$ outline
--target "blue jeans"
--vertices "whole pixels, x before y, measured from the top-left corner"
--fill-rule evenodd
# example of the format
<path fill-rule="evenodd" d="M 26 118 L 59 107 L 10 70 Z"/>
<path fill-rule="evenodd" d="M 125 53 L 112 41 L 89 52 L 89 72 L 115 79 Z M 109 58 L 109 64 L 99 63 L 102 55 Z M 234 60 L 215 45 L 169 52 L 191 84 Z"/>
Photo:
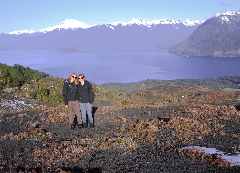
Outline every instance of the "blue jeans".
<path fill-rule="evenodd" d="M 82 116 L 83 125 L 87 125 L 85 126 L 90 127 L 90 123 L 91 124 L 93 125 L 93 121 L 92 108 L 92 104 L 88 103 L 80 103 L 80 107 Z"/>

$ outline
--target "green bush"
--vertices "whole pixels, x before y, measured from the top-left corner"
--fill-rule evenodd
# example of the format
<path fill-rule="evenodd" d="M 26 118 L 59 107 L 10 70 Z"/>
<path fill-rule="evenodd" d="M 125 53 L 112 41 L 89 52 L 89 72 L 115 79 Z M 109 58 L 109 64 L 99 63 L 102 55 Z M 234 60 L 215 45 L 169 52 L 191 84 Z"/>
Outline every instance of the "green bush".
<path fill-rule="evenodd" d="M 43 78 L 47 77 L 48 75 L 44 73 L 34 70 L 31 69 L 27 67 L 24 67 L 20 65 L 9 66 L 4 64 L 0 64 L 0 89 L 2 89 L 12 87 L 16 87 L 20 88 L 22 86 L 26 83 L 30 83 L 32 81 L 36 81 Z"/>
<path fill-rule="evenodd" d="M 33 98 L 38 100 L 49 104 L 54 105 L 58 104 L 63 103 L 62 91 L 63 83 L 63 79 L 51 77 L 47 77 L 36 81 L 32 81 L 32 83 L 28 84 L 22 86 L 21 91 L 20 93 L 24 96 Z"/>
<path fill-rule="evenodd" d="M 17 87 L 18 89 L 17 94 L 26 97 L 32 98 L 51 105 L 55 105 L 63 103 L 62 91 L 63 83 L 63 79 L 59 78 L 51 77 L 44 73 L 33 70 L 27 67 L 24 67 L 20 65 L 8 66 L 9 65 L 0 64 L 0 89 Z M 106 88 L 103 86 L 98 86 L 94 85 L 93 89 L 96 96 L 95 100 L 100 103 L 105 102 L 103 103 L 110 102 L 121 102 L 123 96 L 120 96 L 121 92 L 117 89 L 111 88 Z"/>
<path fill-rule="evenodd" d="M 35 82 L 30 83 L 32 84 L 24 85 L 22 88 L 22 94 L 25 93 L 24 97 L 25 96 L 29 96 L 35 99 L 42 101 L 51 105 L 55 105 L 63 103 L 62 89 L 63 87 L 63 78 L 47 77 Z M 104 89 L 106 88 L 94 85 L 93 86 L 93 91 L 95 94 L 95 102 L 112 101 L 117 102 L 121 100 L 119 96 L 118 97 L 119 93 L 117 90 Z"/>

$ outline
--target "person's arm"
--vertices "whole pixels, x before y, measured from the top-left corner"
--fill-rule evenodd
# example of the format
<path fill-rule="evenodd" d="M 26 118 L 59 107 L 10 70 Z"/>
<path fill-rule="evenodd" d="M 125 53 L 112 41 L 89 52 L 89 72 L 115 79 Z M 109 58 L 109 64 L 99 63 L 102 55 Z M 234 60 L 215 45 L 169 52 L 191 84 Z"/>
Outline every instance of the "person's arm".
<path fill-rule="evenodd" d="M 90 99 L 90 103 L 93 103 L 94 101 L 94 96 L 92 84 L 89 82 L 89 85 L 88 90 Z"/>
<path fill-rule="evenodd" d="M 64 104 L 67 105 L 68 105 L 67 95 L 68 91 L 68 85 L 67 81 L 64 81 L 64 83 L 62 91 L 63 98 L 64 100 Z"/>
<path fill-rule="evenodd" d="M 76 99 L 80 101 L 80 86 L 78 84 L 76 94 Z"/>

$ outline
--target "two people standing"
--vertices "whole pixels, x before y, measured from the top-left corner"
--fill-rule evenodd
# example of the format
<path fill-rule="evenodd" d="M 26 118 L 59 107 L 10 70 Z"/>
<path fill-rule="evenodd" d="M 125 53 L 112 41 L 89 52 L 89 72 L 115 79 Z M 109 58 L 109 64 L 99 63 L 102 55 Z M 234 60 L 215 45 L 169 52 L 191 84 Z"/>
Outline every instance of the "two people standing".
<path fill-rule="evenodd" d="M 93 116 L 92 111 L 92 104 L 94 100 L 94 96 L 91 83 L 87 81 L 84 74 L 77 75 L 74 73 L 70 75 L 68 79 L 64 81 L 64 84 L 62 93 L 64 98 L 64 102 L 67 107 L 68 107 L 70 112 L 69 115 L 69 125 L 71 129 L 74 129 L 77 125 L 80 129 L 81 127 L 88 128 L 93 128 L 94 126 Z M 75 115 L 77 118 L 77 124 L 74 123 Z"/>

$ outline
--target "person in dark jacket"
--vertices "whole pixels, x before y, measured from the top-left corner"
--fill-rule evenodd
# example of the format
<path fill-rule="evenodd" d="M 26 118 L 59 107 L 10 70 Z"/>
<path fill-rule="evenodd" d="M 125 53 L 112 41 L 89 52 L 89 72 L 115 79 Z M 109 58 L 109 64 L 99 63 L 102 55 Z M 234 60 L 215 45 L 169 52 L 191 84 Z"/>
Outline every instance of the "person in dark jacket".
<path fill-rule="evenodd" d="M 66 106 L 67 107 L 68 107 L 70 112 L 69 113 L 69 125 L 71 129 L 73 129 L 75 128 L 77 124 L 74 123 L 75 116 L 77 116 L 78 126 L 79 127 L 81 127 L 82 121 L 80 110 L 80 107 L 77 95 L 78 89 L 78 85 L 79 83 L 77 79 L 78 78 L 76 74 L 71 74 L 68 79 L 64 81 L 63 89 L 62 93 L 64 98 L 64 102 Z"/>
<path fill-rule="evenodd" d="M 92 88 L 92 84 L 88 81 L 85 79 L 85 75 L 84 74 L 80 74 L 79 77 L 79 84 L 78 93 L 78 97 L 80 104 L 80 108 L 82 116 L 83 126 L 83 127 L 87 128 L 85 127 L 93 128 L 94 126 L 92 110 L 92 104 L 94 100 L 94 96 Z"/>

